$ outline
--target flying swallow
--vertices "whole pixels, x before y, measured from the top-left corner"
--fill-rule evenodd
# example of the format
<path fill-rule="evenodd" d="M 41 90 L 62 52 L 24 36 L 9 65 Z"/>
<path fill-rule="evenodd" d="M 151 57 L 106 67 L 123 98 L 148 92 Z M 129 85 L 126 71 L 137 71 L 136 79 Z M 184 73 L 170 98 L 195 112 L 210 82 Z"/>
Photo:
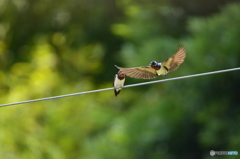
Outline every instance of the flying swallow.
<path fill-rule="evenodd" d="M 120 71 L 115 75 L 113 85 L 115 87 L 120 87 L 124 85 L 125 79 L 125 74 L 124 74 Z M 114 91 L 116 97 L 120 92 L 122 88 L 115 88 Z"/>
<path fill-rule="evenodd" d="M 121 72 L 127 76 L 134 78 L 148 79 L 152 79 L 157 77 L 161 75 L 165 75 L 169 72 L 175 71 L 180 65 L 181 64 L 183 63 L 186 56 L 186 52 L 184 47 L 180 46 L 177 51 L 174 55 L 167 59 L 163 62 L 159 63 L 155 61 L 152 61 L 149 66 L 145 66 L 132 68 L 125 68 L 119 67 L 115 65 Z"/>

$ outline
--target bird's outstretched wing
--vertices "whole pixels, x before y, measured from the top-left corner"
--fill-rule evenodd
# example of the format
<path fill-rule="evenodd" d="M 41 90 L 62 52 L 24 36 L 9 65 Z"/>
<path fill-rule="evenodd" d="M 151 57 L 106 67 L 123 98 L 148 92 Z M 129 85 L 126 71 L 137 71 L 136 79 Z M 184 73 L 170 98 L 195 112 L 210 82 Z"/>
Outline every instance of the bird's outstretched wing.
<path fill-rule="evenodd" d="M 117 67 L 121 72 L 130 77 L 135 78 L 148 79 L 152 79 L 158 77 L 158 76 L 155 69 L 151 68 L 150 66 L 146 66 L 131 68 L 125 68 L 119 67 L 115 65 L 115 67 Z"/>
<path fill-rule="evenodd" d="M 175 54 L 163 62 L 162 61 L 162 66 L 163 66 L 169 71 L 167 72 L 175 71 L 179 66 L 179 65 L 183 63 L 186 56 L 186 52 L 184 47 L 180 46 Z"/>

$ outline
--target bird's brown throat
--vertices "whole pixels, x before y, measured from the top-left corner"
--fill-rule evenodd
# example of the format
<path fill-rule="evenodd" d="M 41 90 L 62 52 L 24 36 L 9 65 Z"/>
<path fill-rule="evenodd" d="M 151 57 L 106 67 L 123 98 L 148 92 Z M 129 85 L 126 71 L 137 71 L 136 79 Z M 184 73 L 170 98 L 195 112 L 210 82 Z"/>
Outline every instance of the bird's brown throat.
<path fill-rule="evenodd" d="M 160 66 L 155 66 L 151 65 L 151 69 L 152 68 L 156 70 L 158 70 L 162 67 Z"/>
<path fill-rule="evenodd" d="M 125 74 L 121 73 L 118 74 L 118 79 L 122 80 L 123 79 L 125 78 Z"/>

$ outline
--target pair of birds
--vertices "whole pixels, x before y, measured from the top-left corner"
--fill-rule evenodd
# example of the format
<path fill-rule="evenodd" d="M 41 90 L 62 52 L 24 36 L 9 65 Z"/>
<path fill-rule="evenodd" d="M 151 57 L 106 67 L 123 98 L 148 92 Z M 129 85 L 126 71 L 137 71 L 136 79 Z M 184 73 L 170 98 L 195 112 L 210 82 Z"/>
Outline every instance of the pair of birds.
<path fill-rule="evenodd" d="M 186 56 L 186 52 L 184 47 L 182 46 L 180 46 L 177 51 L 174 55 L 167 59 L 163 62 L 159 63 L 155 61 L 152 61 L 149 66 L 145 66 L 132 68 L 125 68 L 119 67 L 115 65 L 119 70 L 119 71 L 115 76 L 113 84 L 115 88 L 114 91 L 116 97 L 120 92 L 122 88 L 117 88 L 124 86 L 125 78 L 125 76 L 128 76 L 133 78 L 148 79 L 152 79 L 157 77 L 161 75 L 165 75 L 169 72 L 175 71 L 180 65 L 181 64 L 183 63 Z"/>

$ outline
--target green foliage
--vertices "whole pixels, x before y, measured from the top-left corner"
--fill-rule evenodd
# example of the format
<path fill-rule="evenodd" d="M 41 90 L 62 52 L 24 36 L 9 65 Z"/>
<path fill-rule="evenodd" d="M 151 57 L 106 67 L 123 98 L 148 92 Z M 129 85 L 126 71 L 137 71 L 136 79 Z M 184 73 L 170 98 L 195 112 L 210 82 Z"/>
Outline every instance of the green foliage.
<path fill-rule="evenodd" d="M 177 71 L 170 73 L 161 79 L 236 67 L 240 66 L 240 29 L 240 3 L 235 3 L 223 7 L 220 13 L 216 13 L 207 17 L 198 17 L 184 14 L 182 10 L 164 1 L 136 1 L 132 0 L 76 1 L 49 1 L 45 0 L 35 1 L 22 0 L 16 1 L 1 1 L 0 22 L 0 100 L 2 104 L 71 93 L 111 87 L 114 74 L 118 71 L 113 65 L 132 67 L 147 65 L 153 60 L 161 62 L 171 56 L 177 49 L 178 45 L 184 45 L 187 51 L 187 58 Z M 239 151 L 240 143 L 239 91 L 240 85 L 238 71 L 219 74 L 123 89 L 116 99 L 112 91 L 108 91 L 7 107 L 0 108 L 0 158 L 23 159 L 27 158 L 62 159 L 68 158 L 93 159 L 131 159 L 135 158 L 142 159 L 149 158 L 153 159 L 166 158 L 212 158 L 209 154 L 210 150 Z M 146 80 L 132 79 L 126 77 L 126 84 L 145 81 Z M 187 20 L 185 25 L 182 19 Z"/>

